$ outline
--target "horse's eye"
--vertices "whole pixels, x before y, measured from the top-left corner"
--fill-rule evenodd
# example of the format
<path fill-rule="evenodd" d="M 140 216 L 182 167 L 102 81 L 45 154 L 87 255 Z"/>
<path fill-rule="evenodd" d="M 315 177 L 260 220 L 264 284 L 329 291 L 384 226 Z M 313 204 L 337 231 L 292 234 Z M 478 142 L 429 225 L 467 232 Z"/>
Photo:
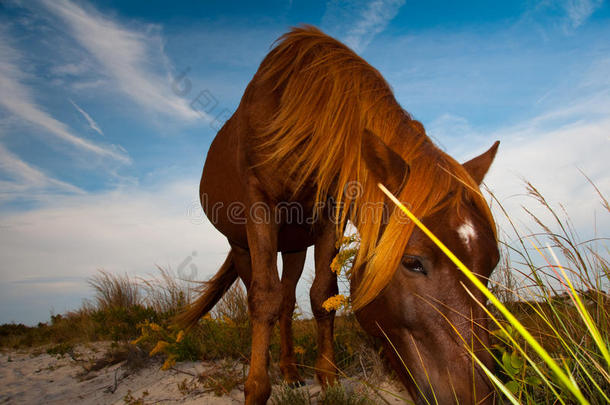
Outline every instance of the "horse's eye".
<path fill-rule="evenodd" d="M 403 258 L 402 263 L 403 266 L 410 271 L 418 273 L 427 274 L 425 268 L 421 262 L 417 257 L 405 255 Z"/>

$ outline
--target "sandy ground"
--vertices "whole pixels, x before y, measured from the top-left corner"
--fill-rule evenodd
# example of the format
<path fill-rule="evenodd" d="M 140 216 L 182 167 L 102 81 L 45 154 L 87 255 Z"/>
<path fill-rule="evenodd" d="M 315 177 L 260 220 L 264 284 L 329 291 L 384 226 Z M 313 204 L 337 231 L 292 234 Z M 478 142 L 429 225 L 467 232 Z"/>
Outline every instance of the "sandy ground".
<path fill-rule="evenodd" d="M 195 376 L 202 375 L 214 375 L 212 370 L 227 369 L 232 367 L 237 376 L 245 371 L 226 364 L 193 362 L 180 362 L 173 370 L 162 371 L 158 362 L 149 362 L 137 370 L 130 370 L 125 361 L 112 365 L 100 366 L 109 345 L 100 342 L 92 345 L 77 346 L 70 355 L 49 355 L 43 350 L 24 352 L 9 351 L 0 353 L 0 404 L 134 404 L 137 399 L 142 399 L 144 404 L 164 404 L 168 403 L 226 405 L 243 403 L 243 386 L 241 385 L 229 392 L 222 392 L 220 397 L 215 394 L 211 386 Z M 405 403 L 389 393 L 403 397 L 407 395 L 400 387 L 390 383 L 381 383 L 377 394 L 371 393 L 369 397 L 382 404 L 392 404 Z M 314 404 L 320 392 L 320 386 L 310 379 L 304 389 L 308 389 Z M 361 384 L 345 380 L 341 383 L 349 389 L 358 390 L 364 389 Z"/>

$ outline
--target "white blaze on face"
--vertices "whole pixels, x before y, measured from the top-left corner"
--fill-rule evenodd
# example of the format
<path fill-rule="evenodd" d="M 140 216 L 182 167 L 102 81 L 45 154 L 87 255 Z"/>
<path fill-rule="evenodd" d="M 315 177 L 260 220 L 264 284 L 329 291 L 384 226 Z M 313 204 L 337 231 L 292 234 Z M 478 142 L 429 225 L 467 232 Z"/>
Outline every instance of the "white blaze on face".
<path fill-rule="evenodd" d="M 477 236 L 473 224 L 470 220 L 466 220 L 458 229 L 457 231 L 464 244 L 469 248 L 471 243 Z"/>

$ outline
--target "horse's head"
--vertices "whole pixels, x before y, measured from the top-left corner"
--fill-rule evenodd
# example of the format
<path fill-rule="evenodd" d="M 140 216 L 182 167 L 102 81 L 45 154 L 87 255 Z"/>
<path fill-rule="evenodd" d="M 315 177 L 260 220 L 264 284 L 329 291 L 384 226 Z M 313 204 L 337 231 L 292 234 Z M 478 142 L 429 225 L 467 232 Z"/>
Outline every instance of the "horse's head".
<path fill-rule="evenodd" d="M 490 369 L 494 369 L 492 359 L 484 347 L 490 345 L 485 312 L 470 294 L 483 304 L 486 300 L 438 247 L 417 227 L 408 240 L 402 259 L 391 280 L 376 298 L 356 312 L 358 320 L 367 332 L 380 338 L 385 342 L 387 354 L 394 369 L 418 404 L 486 403 L 491 401 L 492 387 L 481 369 L 473 361 L 470 350 Z M 421 220 L 455 255 L 485 283 L 499 260 L 496 237 L 491 223 L 474 203 L 466 198 L 457 205 L 448 205 Z M 409 168 L 402 158 L 380 140 L 371 138 L 363 149 L 363 155 L 369 169 L 379 182 L 399 188 Z M 462 165 L 475 183 L 479 185 L 495 157 L 497 142 L 490 150 Z M 352 288 L 357 285 L 359 269 L 355 269 Z"/>

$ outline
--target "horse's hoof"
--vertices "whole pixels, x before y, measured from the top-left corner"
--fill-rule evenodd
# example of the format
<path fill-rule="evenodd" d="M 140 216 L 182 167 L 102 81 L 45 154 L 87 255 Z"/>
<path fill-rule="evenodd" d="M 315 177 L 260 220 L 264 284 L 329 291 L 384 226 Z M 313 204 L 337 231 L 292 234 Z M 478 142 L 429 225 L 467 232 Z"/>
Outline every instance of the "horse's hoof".
<path fill-rule="evenodd" d="M 301 380 L 293 382 L 287 384 L 289 388 L 294 389 L 296 389 L 302 387 L 306 385 L 304 381 L 299 381 Z"/>

